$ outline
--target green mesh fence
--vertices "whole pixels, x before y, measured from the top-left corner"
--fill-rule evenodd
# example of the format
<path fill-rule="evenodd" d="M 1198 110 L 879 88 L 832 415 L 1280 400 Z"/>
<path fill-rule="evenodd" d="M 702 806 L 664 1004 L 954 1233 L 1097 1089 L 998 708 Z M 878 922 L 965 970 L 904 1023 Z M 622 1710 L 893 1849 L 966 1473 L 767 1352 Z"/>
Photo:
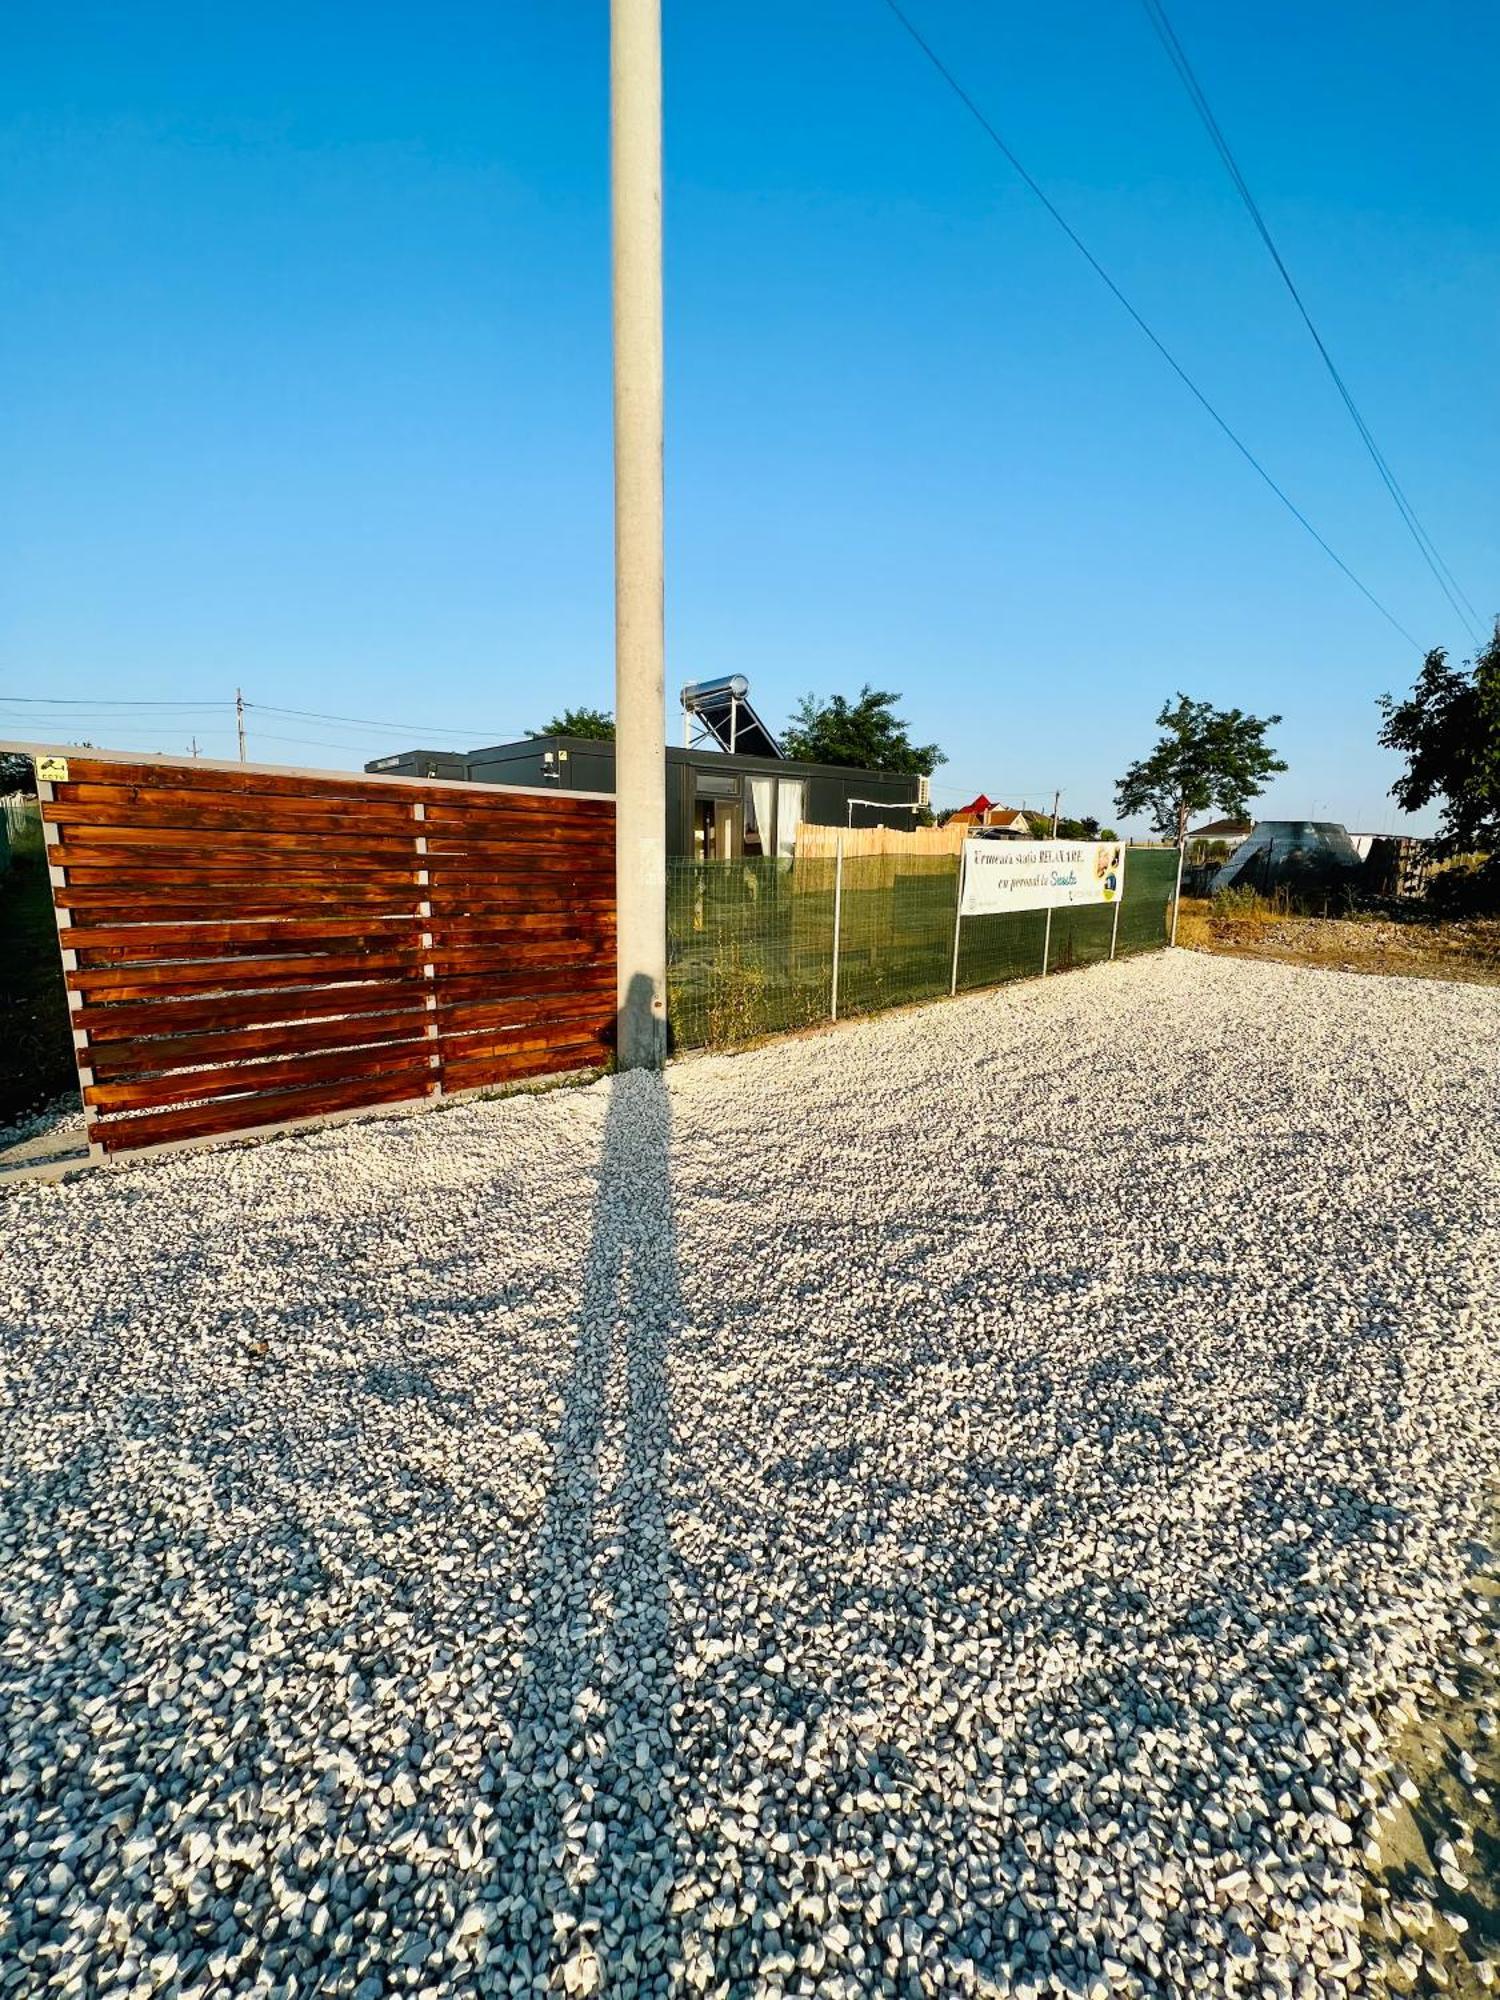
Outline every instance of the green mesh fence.
<path fill-rule="evenodd" d="M 1125 892 L 1121 905 L 1116 956 L 1162 948 L 1169 942 L 1173 896 L 1177 879 L 1178 853 L 1176 849 L 1134 848 L 1127 850 Z"/>
<path fill-rule="evenodd" d="M 810 1025 L 829 1016 L 831 1004 L 834 861 L 774 859 L 669 863 L 667 900 L 669 1020 L 676 1047 L 721 1046 Z"/>
<path fill-rule="evenodd" d="M 957 872 L 956 856 L 903 857 L 879 856 L 845 857 L 840 905 L 838 1010 L 841 1015 L 867 1012 L 941 995 L 950 990 Z"/>
<path fill-rule="evenodd" d="M 958 857 L 848 856 L 840 878 L 833 858 L 669 863 L 667 897 L 669 1014 L 674 1047 L 727 1046 L 840 1017 L 947 995 L 953 986 Z M 1042 974 L 1044 946 L 1048 972 L 1059 972 L 1110 958 L 1112 938 L 1117 957 L 1166 945 L 1177 863 L 1176 850 L 1129 849 L 1125 893 L 1117 915 L 1113 905 L 1054 910 L 1033 912 L 965 918 L 958 932 L 957 987 L 966 990 Z"/>

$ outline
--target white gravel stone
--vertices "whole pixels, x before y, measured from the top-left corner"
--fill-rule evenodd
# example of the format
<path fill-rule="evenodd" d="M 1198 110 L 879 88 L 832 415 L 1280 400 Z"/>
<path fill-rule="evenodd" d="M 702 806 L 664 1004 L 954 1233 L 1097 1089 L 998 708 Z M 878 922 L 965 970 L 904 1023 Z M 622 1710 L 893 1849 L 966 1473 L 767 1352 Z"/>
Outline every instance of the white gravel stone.
<path fill-rule="evenodd" d="M 1346 1994 L 1361 1991 L 1361 1866 L 1392 1777 L 1390 1740 L 1486 1620 L 1467 1562 L 1500 1461 L 1500 994 L 1170 954 L 929 1008 L 643 1077 L 153 1162 L 0 1195 L 0 1994 L 510 1994 Z"/>

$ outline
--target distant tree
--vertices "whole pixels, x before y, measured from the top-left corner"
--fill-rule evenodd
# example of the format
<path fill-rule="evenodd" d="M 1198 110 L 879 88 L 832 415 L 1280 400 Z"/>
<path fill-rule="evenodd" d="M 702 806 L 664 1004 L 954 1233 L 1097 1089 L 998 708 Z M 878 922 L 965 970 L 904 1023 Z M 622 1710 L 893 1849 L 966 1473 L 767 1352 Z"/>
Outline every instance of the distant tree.
<path fill-rule="evenodd" d="M 864 685 L 856 702 L 837 694 L 821 704 L 812 693 L 804 696 L 781 735 L 782 752 L 790 759 L 930 776 L 935 767 L 948 759 L 936 744 L 912 745 L 905 724 L 892 712 L 901 695 Z"/>
<path fill-rule="evenodd" d="M 1086 816 L 1079 818 L 1059 817 L 1057 838 L 1062 840 L 1091 842 L 1103 840 L 1114 840 L 1119 838 L 1112 829 L 1102 828 L 1098 819 L 1092 816 Z M 1034 824 L 1034 830 L 1046 837 L 1050 837 L 1050 816 L 1041 815 Z"/>
<path fill-rule="evenodd" d="M 1215 806 L 1230 817 L 1242 817 L 1271 776 L 1288 768 L 1265 741 L 1266 730 L 1282 721 L 1279 715 L 1257 718 L 1237 709 L 1220 710 L 1179 693 L 1175 703 L 1166 704 L 1156 720 L 1164 732 L 1149 756 L 1131 765 L 1116 786 L 1115 807 L 1122 816 L 1148 814 L 1156 831 L 1182 845 L 1191 816 Z"/>
<path fill-rule="evenodd" d="M 1499 619 L 1487 645 L 1460 669 L 1449 666 L 1444 648 L 1428 652 L 1412 693 L 1398 704 L 1388 694 L 1378 701 L 1385 720 L 1379 739 L 1382 746 L 1402 753 L 1407 767 L 1390 792 L 1405 812 L 1418 811 L 1436 799 L 1442 800 L 1441 845 L 1449 852 L 1500 849 L 1500 623 Z"/>
<path fill-rule="evenodd" d="M 17 752 L 2 752 L 0 756 L 0 793 L 15 792 L 34 793 L 36 788 L 34 767 L 30 758 Z"/>
<path fill-rule="evenodd" d="M 612 712 L 590 707 L 566 708 L 540 729 L 527 731 L 531 737 L 555 735 L 594 740 L 615 740 L 616 726 Z"/>

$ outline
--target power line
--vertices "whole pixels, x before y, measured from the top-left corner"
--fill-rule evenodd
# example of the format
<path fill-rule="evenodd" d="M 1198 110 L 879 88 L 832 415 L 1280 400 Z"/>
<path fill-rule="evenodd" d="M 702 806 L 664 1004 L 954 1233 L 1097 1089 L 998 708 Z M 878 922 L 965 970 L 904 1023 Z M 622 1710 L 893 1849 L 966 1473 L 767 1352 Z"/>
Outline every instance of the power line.
<path fill-rule="evenodd" d="M 0 696 L 0 703 L 48 708 L 85 708 L 99 713 L 113 709 L 133 710 L 142 708 L 165 709 L 181 712 L 233 708 L 233 699 L 193 701 L 138 700 L 121 698 L 105 698 L 97 699 Z"/>
<path fill-rule="evenodd" d="M 1161 1 L 1142 0 L 1143 6 L 1157 34 L 1306 327 L 1384 485 L 1428 567 L 1455 612 L 1479 643 L 1478 615 L 1441 556 L 1387 462 L 1314 321 L 1292 277 Z"/>
<path fill-rule="evenodd" d="M 233 699 L 173 702 L 158 700 L 58 698 L 0 696 L 0 707 L 15 705 L 48 711 L 82 710 L 106 719 L 117 712 L 125 716 L 140 710 L 164 711 L 179 715 L 232 711 L 236 705 Z M 507 732 L 426 724 L 412 724 L 302 710 L 246 700 L 244 709 L 270 716 L 357 726 L 412 737 L 448 735 L 471 743 L 483 739 L 497 740 Z M 300 739 L 280 738 L 286 742 Z"/>
<path fill-rule="evenodd" d="M 280 716 L 311 720 L 327 721 L 392 731 L 408 735 L 450 735 L 464 737 L 470 740 L 485 735 L 486 731 L 425 724 L 413 725 L 289 708 L 246 700 L 246 708 Z"/>
<path fill-rule="evenodd" d="M 1419 653 L 1424 649 L 1321 535 L 1200 388 L 1091 251 L 959 81 L 894 0 L 884 0 L 887 7 L 1030 192 L 1051 217 L 1125 311 L 1229 441 L 1321 549 L 1382 617 Z"/>

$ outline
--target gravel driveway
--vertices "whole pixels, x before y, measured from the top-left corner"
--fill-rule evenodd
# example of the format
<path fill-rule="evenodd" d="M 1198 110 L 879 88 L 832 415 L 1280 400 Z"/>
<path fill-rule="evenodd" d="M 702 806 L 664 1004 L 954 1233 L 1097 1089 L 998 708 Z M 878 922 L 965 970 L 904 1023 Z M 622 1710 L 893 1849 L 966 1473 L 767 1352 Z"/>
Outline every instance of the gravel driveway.
<path fill-rule="evenodd" d="M 1388 1753 L 1398 1716 L 1473 1632 L 1472 1547 L 1500 1462 L 1500 993 L 1312 972 L 1176 953 L 963 1000 L 613 1084 L 364 1124 L 11 1191 L 0 1200 L 0 1992 L 86 1995 L 638 1993 L 1341 1994 L 1357 1992 L 1363 1849 L 1400 1776 Z"/>

